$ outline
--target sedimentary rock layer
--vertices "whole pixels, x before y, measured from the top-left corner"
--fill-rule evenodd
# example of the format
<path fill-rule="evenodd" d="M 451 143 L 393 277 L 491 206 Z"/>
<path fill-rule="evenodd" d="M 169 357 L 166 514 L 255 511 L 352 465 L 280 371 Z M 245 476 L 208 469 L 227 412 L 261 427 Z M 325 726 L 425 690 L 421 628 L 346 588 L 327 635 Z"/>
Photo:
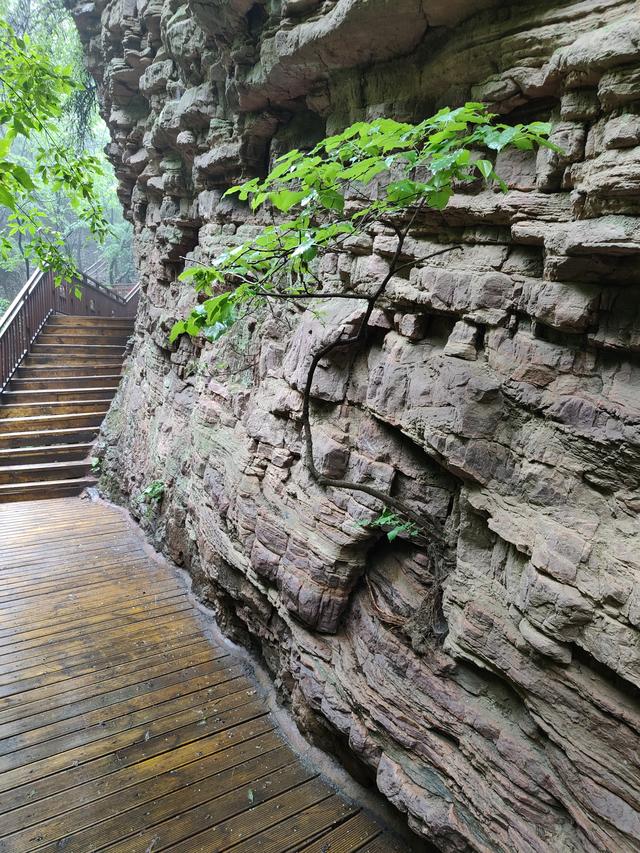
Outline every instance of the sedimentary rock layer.
<path fill-rule="evenodd" d="M 100 92 L 123 203 L 134 224 L 144 294 L 128 371 L 104 437 L 104 485 L 137 512 L 172 559 L 188 568 L 228 632 L 259 649 L 303 728 L 323 744 L 355 757 L 416 830 L 444 850 L 543 851 L 640 850 L 639 694 L 640 548 L 640 16 L 631 0 L 553 0 L 519 3 L 418 0 L 207 0 L 87 0 L 73 9 Z M 408 265 L 373 318 L 368 343 L 353 365 L 338 357 L 321 365 L 313 391 L 318 464 L 325 473 L 387 488 L 441 521 L 449 538 L 441 553 L 452 566 L 440 606 L 429 559 L 410 539 L 390 543 L 356 521 L 375 516 L 367 496 L 317 487 L 305 468 L 301 431 L 301 388 L 312 353 L 338 329 L 354 325 L 362 308 L 355 302 L 325 303 L 319 315 L 292 305 L 250 319 L 225 342 L 168 344 L 168 330 L 192 306 L 195 294 L 176 279 L 187 258 L 203 262 L 260 227 L 245 208 L 221 195 L 240 178 L 262 173 L 271 159 L 292 146 L 304 147 L 354 119 L 385 115 L 414 120 L 469 98 L 484 100 L 509 121 L 549 118 L 562 152 L 501 154 L 496 165 L 510 190 L 457 193 L 447 209 L 416 222 L 405 252 Z M 325 282 L 364 290 L 388 271 L 395 237 L 380 226 L 322 268 Z M 141 503 L 141 491 L 155 479 L 167 484 L 161 507 Z M 429 252 L 450 244 L 462 249 L 426 262 Z"/>

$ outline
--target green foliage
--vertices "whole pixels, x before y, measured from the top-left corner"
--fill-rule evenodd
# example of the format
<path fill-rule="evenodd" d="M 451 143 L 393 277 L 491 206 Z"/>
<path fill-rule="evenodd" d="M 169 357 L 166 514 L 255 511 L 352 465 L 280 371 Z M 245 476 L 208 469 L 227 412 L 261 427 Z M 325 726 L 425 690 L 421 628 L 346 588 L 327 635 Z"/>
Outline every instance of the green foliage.
<path fill-rule="evenodd" d="M 123 218 L 114 172 L 106 157 L 105 148 L 109 140 L 108 131 L 98 112 L 96 85 L 85 66 L 82 46 L 72 18 L 63 0 L 47 0 L 41 3 L 25 3 L 21 0 L 0 0 L 0 17 L 7 17 L 18 35 L 28 34 L 32 44 L 56 59 L 56 63 L 67 68 L 72 82 L 72 89 L 63 101 L 61 115 L 49 133 L 59 149 L 80 152 L 85 149 L 99 160 L 102 172 L 93 176 L 94 189 L 109 223 L 109 230 L 102 244 L 92 237 L 86 225 L 71 206 L 64 192 L 47 186 L 39 187 L 32 200 L 43 215 L 43 223 L 64 238 L 64 251 L 76 266 L 104 283 L 133 282 L 136 276 L 133 260 L 131 224 Z M 17 292 L 32 268 L 29 236 L 17 234 L 11 240 L 11 250 L 0 261 L 6 293 Z M 31 140 L 19 139 L 12 149 L 29 175 L 34 171 L 39 142 L 37 133 Z M 10 210 L 0 207 L 0 233 L 7 233 Z"/>
<path fill-rule="evenodd" d="M 149 483 L 141 492 L 138 497 L 138 501 L 144 511 L 144 517 L 149 520 L 152 519 L 156 511 L 159 507 L 163 499 L 166 489 L 164 482 L 157 480 Z"/>
<path fill-rule="evenodd" d="M 234 322 L 236 315 L 232 292 L 224 292 L 205 301 L 202 305 L 198 305 L 193 311 L 189 319 L 181 323 L 175 324 L 171 331 L 169 340 L 172 344 L 183 332 L 195 336 L 202 331 L 209 340 L 217 340 Z"/>
<path fill-rule="evenodd" d="M 5 313 L 11 303 L 10 304 L 10 300 L 0 297 L 0 317 Z"/>
<path fill-rule="evenodd" d="M 91 470 L 95 475 L 99 475 L 102 470 L 102 460 L 97 457 L 90 457 L 91 466 Z"/>
<path fill-rule="evenodd" d="M 548 140 L 549 126 L 541 122 L 511 126 L 497 123 L 482 104 L 470 103 L 458 109 L 444 109 L 416 126 L 384 118 L 370 123 L 357 122 L 340 134 L 325 139 L 309 152 L 293 150 L 279 158 L 265 179 L 255 178 L 227 192 L 249 203 L 255 212 L 264 206 L 281 214 L 285 221 L 267 226 L 253 239 L 222 252 L 209 267 L 194 266 L 186 269 L 180 277 L 208 297 L 192 311 L 190 317 L 175 324 L 169 337 L 172 343 L 182 334 L 202 334 L 214 341 L 242 314 L 242 306 L 254 305 L 272 297 L 306 297 L 323 291 L 316 275 L 317 263 L 324 253 L 339 250 L 345 241 L 377 222 L 392 223 L 409 210 L 425 206 L 439 210 L 445 208 L 456 186 L 486 180 L 506 189 L 490 158 L 507 147 L 529 150 L 539 145 L 555 148 Z"/>
<path fill-rule="evenodd" d="M 24 245 L 23 254 L 42 267 L 53 267 L 61 276 L 72 277 L 75 268 L 65 249 L 65 235 L 49 221 L 41 199 L 48 193 L 61 193 L 78 220 L 82 221 L 97 241 L 103 241 L 108 234 L 109 226 L 95 186 L 95 177 L 104 174 L 99 158 L 85 151 L 77 153 L 59 140 L 58 125 L 69 97 L 77 87 L 69 68 L 57 65 L 46 48 L 35 43 L 28 35 L 18 36 L 4 18 L 0 18 L 0 207 L 6 214 L 4 232 L 0 239 L 0 260 L 9 260 L 17 243 Z"/>
<path fill-rule="evenodd" d="M 162 501 L 166 488 L 164 482 L 157 480 L 158 481 L 153 481 L 143 489 L 140 495 L 140 500 L 145 503 L 150 504 L 158 504 Z"/>
<path fill-rule="evenodd" d="M 358 522 L 359 526 L 384 529 L 389 528 L 386 532 L 387 537 L 389 541 L 394 541 L 399 535 L 403 533 L 409 537 L 417 535 L 419 531 L 418 527 L 412 522 L 407 520 L 403 520 L 400 516 L 386 508 L 378 517 L 371 521 Z"/>

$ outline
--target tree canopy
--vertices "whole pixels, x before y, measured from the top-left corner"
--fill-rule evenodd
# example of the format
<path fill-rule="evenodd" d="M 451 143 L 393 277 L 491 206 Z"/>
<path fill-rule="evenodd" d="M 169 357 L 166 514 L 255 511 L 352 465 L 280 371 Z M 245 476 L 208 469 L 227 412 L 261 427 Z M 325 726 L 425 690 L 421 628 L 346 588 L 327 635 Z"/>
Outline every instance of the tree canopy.
<path fill-rule="evenodd" d="M 80 42 L 67 10 L 58 0 L 47 3 L 9 3 L 0 8 L 0 295 L 11 296 L 33 266 L 53 267 L 61 277 L 70 278 L 77 268 L 98 267 L 104 280 L 134 280 L 130 225 L 123 218 L 112 169 L 102 150 L 109 137 L 98 112 L 94 84 L 83 66 Z"/>
<path fill-rule="evenodd" d="M 63 193 L 70 206 L 87 226 L 91 234 L 102 242 L 108 230 L 108 224 L 95 184 L 96 177 L 104 173 L 99 159 L 88 152 L 76 153 L 61 146 L 57 138 L 56 122 L 62 115 L 66 99 L 76 87 L 69 69 L 55 64 L 45 50 L 34 43 L 28 35 L 18 36 L 6 20 L 0 19 L 0 192 L 0 205 L 8 211 L 7 232 L 0 235 L 0 257 L 7 258 L 13 250 L 13 240 L 28 237 L 26 254 L 43 267 L 53 267 L 62 275 L 73 276 L 73 263 L 65 251 L 64 235 L 47 219 L 38 198 L 48 190 Z M 23 153 L 28 142 L 33 150 L 33 161 L 26 161 Z"/>

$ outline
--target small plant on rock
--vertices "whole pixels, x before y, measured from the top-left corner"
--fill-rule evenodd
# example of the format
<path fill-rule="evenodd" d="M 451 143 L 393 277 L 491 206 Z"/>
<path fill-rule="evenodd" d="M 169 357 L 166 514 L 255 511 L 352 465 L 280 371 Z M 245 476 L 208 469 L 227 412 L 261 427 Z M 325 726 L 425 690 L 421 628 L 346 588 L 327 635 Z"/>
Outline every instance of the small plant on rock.
<path fill-rule="evenodd" d="M 165 483 L 159 480 L 155 480 L 148 484 L 141 492 L 138 499 L 141 505 L 145 507 L 145 515 L 148 519 L 153 515 L 154 511 L 159 508 L 164 496 L 166 489 Z"/>
<path fill-rule="evenodd" d="M 190 359 L 184 367 L 183 376 L 184 379 L 187 379 L 193 376 L 197 376 L 201 371 L 201 365 L 199 359 Z"/>
<path fill-rule="evenodd" d="M 153 481 L 143 489 L 139 498 L 144 502 L 150 504 L 154 503 L 158 504 L 162 501 L 165 491 L 165 486 L 164 482 L 157 480 L 158 481 Z"/>
<path fill-rule="evenodd" d="M 396 513 L 385 508 L 383 512 L 377 517 L 370 521 L 359 521 L 357 525 L 368 528 L 385 530 L 387 538 L 391 543 L 401 534 L 411 537 L 418 535 L 419 529 L 415 523 L 402 518 Z"/>

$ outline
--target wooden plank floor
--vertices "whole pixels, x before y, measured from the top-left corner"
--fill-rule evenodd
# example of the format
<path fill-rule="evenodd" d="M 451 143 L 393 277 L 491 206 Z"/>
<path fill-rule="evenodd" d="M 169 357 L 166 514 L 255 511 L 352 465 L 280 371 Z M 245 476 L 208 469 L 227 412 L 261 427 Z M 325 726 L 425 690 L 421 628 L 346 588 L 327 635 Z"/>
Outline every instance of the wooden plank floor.
<path fill-rule="evenodd" d="M 161 850 L 248 853 L 394 851 L 403 849 L 365 813 L 340 795 L 287 747 L 244 665 L 205 636 L 200 615 L 171 569 L 149 557 L 139 531 L 117 509 L 76 497 L 0 505 L 0 851 L 118 851 L 154 853 Z"/>

